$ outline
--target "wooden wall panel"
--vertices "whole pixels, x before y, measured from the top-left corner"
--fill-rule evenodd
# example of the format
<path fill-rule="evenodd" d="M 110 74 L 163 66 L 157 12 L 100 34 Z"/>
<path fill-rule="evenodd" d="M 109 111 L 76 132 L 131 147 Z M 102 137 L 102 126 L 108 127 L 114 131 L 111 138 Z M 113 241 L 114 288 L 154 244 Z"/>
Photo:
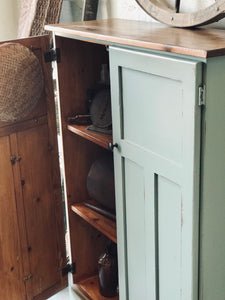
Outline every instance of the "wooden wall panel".
<path fill-rule="evenodd" d="M 20 238 L 18 226 L 17 211 L 15 193 L 13 175 L 13 169 L 10 160 L 11 154 L 9 137 L 8 136 L 0 138 L 0 214 L 1 212 L 0 221 L 0 295 L 0 299 L 9 300 L 21 300 L 26 299 L 25 290 L 25 285 L 23 279 L 22 258 L 20 244 Z"/>
<path fill-rule="evenodd" d="M 59 250 L 57 246 L 57 239 L 55 207 L 51 167 L 49 163 L 51 160 L 51 148 L 49 144 L 48 131 L 47 124 L 42 126 L 18 133 L 17 137 L 21 160 L 20 164 L 24 203 L 28 245 L 29 258 L 32 277 L 31 279 L 33 292 L 33 296 L 38 295 L 61 280 L 61 271 L 60 273 L 62 259 L 60 259 L 63 255 Z"/>
<path fill-rule="evenodd" d="M 15 256 L 21 264 L 22 280 L 21 287 L 15 279 L 9 281 L 13 288 L 0 284 L 0 300 L 46 299 L 67 285 L 67 278 L 61 276 L 61 268 L 66 265 L 65 241 L 63 218 L 63 206 L 61 192 L 56 129 L 54 95 L 52 83 L 51 64 L 45 62 L 44 57 L 45 52 L 49 51 L 49 36 L 42 36 L 33 38 L 17 40 L 13 42 L 20 43 L 31 49 L 38 58 L 42 66 L 45 80 L 45 88 L 38 104 L 28 117 L 20 122 L 8 123 L 0 122 L 1 149 L 0 154 L 0 201 L 0 222 L 2 235 L 7 242 L 0 245 L 0 256 L 4 260 L 5 253 L 18 252 Z M 3 262 L 9 268 L 14 267 L 10 274 L 16 274 L 18 268 L 13 266 L 13 262 Z M 11 164 L 9 150 L 17 158 L 21 156 L 21 160 L 16 160 L 12 168 Z M 18 241 L 20 241 L 21 253 L 16 247 Z M 12 201 L 12 212 L 9 208 Z M 10 240 L 15 234 L 15 239 Z M 2 239 L 0 235 L 0 243 Z"/>

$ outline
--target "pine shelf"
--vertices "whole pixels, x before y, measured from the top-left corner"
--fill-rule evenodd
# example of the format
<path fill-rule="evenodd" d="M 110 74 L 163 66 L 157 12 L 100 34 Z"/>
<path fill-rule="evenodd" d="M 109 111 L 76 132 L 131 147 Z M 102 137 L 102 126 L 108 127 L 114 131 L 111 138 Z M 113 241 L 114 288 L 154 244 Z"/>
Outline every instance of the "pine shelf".
<path fill-rule="evenodd" d="M 102 296 L 99 291 L 99 287 L 98 276 L 94 276 L 80 282 L 77 285 L 78 289 L 85 295 L 89 297 L 94 300 L 109 300 L 107 299 L 114 300 L 119 300 L 119 296 L 111 297 L 110 298 Z"/>
<path fill-rule="evenodd" d="M 73 204 L 71 207 L 72 211 L 78 215 L 82 218 L 87 222 L 97 229 L 114 242 L 117 243 L 116 226 L 116 222 L 98 213 L 87 207 L 82 203 L 77 203 L 79 204 Z"/>
<path fill-rule="evenodd" d="M 99 134 L 94 132 L 88 131 L 86 128 L 88 127 L 85 125 L 80 125 L 68 124 L 67 127 L 68 130 L 88 140 L 93 142 L 98 145 L 106 149 L 108 149 L 108 143 L 112 142 L 112 137 L 111 135 L 107 135 Z"/>

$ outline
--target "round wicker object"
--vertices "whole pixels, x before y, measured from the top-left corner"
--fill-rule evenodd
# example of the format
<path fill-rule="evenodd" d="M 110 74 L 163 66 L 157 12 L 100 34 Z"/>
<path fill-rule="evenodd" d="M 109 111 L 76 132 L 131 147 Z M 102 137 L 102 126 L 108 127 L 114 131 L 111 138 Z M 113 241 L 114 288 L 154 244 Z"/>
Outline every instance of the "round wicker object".
<path fill-rule="evenodd" d="M 44 82 L 42 69 L 38 59 L 31 50 L 26 47 L 16 43 L 6 43 L 0 46 L 0 121 L 11 122 L 22 120 L 28 116 L 37 104 L 43 92 Z"/>

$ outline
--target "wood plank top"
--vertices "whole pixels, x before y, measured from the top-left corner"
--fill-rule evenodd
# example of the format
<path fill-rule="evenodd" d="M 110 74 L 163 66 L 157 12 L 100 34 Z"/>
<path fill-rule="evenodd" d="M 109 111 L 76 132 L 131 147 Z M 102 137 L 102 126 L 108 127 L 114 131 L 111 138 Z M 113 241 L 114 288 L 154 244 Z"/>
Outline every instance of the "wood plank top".
<path fill-rule="evenodd" d="M 154 50 L 164 51 L 174 53 L 204 58 L 225 55 L 225 31 L 221 29 L 208 29 L 204 28 L 186 29 L 170 27 L 158 23 L 139 21 L 133 21 L 122 19 L 107 19 L 105 20 L 88 21 L 82 22 L 52 25 L 47 25 L 45 30 L 53 31 L 57 35 L 61 35 L 70 36 L 79 39 L 102 43 L 108 45 L 117 45 L 117 44 L 144 48 Z"/>

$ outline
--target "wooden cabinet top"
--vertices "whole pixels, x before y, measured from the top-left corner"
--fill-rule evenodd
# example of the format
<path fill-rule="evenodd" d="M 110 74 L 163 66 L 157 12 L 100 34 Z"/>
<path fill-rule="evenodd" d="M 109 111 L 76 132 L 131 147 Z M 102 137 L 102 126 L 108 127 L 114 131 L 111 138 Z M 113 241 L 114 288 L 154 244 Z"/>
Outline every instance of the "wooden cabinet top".
<path fill-rule="evenodd" d="M 88 40 L 111 45 L 121 44 L 131 46 L 144 48 L 153 50 L 157 50 L 204 58 L 225 55 L 225 31 L 221 29 L 208 29 L 204 28 L 188 29 L 175 28 L 166 26 L 158 23 L 138 21 L 133 21 L 121 19 L 104 19 L 106 20 L 101 20 L 72 23 L 52 25 L 47 25 L 45 28 L 50 31 L 54 31 L 58 35 L 63 35 L 81 39 Z"/>

